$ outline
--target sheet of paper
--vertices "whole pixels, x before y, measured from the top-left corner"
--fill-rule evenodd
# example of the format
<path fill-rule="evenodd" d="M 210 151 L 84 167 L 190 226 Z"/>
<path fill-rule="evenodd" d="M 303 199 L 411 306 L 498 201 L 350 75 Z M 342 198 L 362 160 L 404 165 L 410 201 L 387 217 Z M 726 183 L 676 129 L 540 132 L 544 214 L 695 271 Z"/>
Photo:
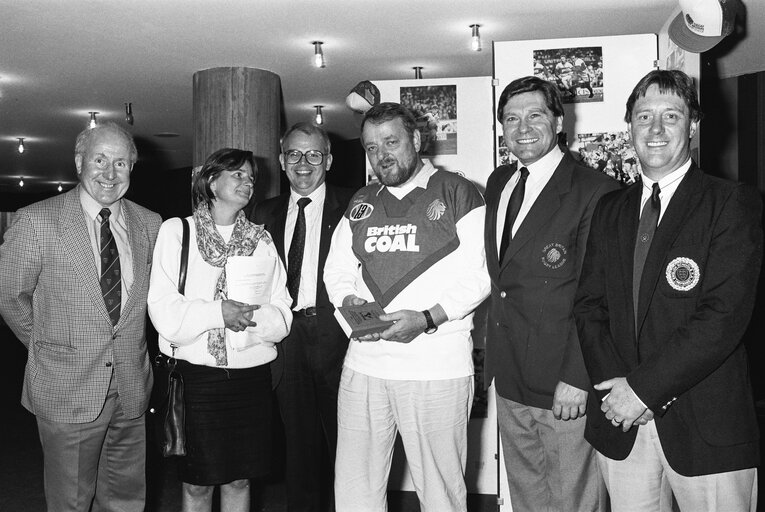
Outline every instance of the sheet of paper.
<path fill-rule="evenodd" d="M 229 299 L 249 304 L 269 304 L 273 280 L 278 260 L 274 257 L 239 257 L 228 257 L 226 268 L 228 293 Z M 255 333 L 256 328 L 249 327 L 245 331 L 237 332 L 226 329 L 226 339 L 230 347 L 235 350 L 243 350 L 262 343 L 262 341 Z"/>

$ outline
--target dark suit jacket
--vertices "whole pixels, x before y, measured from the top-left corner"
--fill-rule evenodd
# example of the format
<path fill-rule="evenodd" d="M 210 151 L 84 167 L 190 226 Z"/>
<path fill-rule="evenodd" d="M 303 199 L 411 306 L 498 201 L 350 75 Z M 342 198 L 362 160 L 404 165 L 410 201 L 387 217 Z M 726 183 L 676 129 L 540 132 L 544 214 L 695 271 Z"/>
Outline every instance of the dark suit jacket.
<path fill-rule="evenodd" d="M 622 376 L 656 416 L 655 423 L 669 465 L 681 475 L 692 476 L 744 469 L 759 464 L 758 431 L 748 373 L 747 355 L 741 339 L 752 313 L 762 253 L 761 201 L 754 189 L 706 175 L 693 164 L 672 198 L 662 218 L 649 251 L 641 279 L 637 336 L 632 294 L 633 254 L 640 209 L 641 183 L 603 198 L 594 215 L 588 248 L 576 300 L 575 313 L 585 361 L 593 384 Z M 613 459 L 622 460 L 631 452 L 638 426 L 625 433 L 611 425 L 599 408 L 604 392 L 592 393 L 588 402 L 586 438 L 598 451 Z"/>
<path fill-rule="evenodd" d="M 322 360 L 315 363 L 321 368 L 326 368 L 328 373 L 341 366 L 347 349 L 348 339 L 333 316 L 334 307 L 329 300 L 322 276 L 334 229 L 342 217 L 353 194 L 353 190 L 326 185 L 326 193 L 323 212 L 319 253 L 317 293 L 316 302 L 319 330 L 316 335 L 326 347 L 321 352 Z M 284 238 L 287 212 L 289 201 L 289 192 L 259 203 L 256 207 L 251 220 L 258 224 L 264 224 L 271 235 L 282 261 L 286 267 L 285 242 Z M 272 376 L 274 387 L 278 386 L 283 370 L 284 358 L 281 353 L 282 349 L 281 344 L 277 344 L 277 349 L 280 353 L 276 360 L 271 363 Z"/>
<path fill-rule="evenodd" d="M 112 376 L 116 381 L 124 414 L 129 418 L 139 417 L 147 409 L 152 379 L 145 334 L 147 296 L 153 249 L 161 222 L 160 216 L 126 199 L 122 200 L 132 258 L 134 280 L 117 324 L 113 327 L 105 305 L 86 223 L 87 217 L 79 203 L 79 186 L 70 191 L 19 210 L 16 221 L 6 234 L 5 242 L 0 249 L 0 311 L 14 333 L 29 350 L 21 403 L 35 415 L 46 420 L 67 423 L 83 423 L 95 420 L 102 410 Z"/>
<path fill-rule="evenodd" d="M 487 215 L 485 234 L 487 264 L 492 283 L 487 335 L 486 380 L 487 386 L 494 377 L 497 392 L 503 397 L 529 406 L 550 409 L 556 384 L 561 381 L 581 389 L 588 389 L 589 385 L 572 316 L 572 306 L 584 253 L 592 213 L 598 200 L 602 195 L 619 187 L 616 181 L 594 170 L 580 165 L 567 153 L 540 194 L 511 241 L 503 261 L 497 261 L 496 222 L 504 223 L 505 212 L 497 212 L 500 195 L 515 170 L 515 166 L 501 166 L 490 175 L 486 189 Z"/>

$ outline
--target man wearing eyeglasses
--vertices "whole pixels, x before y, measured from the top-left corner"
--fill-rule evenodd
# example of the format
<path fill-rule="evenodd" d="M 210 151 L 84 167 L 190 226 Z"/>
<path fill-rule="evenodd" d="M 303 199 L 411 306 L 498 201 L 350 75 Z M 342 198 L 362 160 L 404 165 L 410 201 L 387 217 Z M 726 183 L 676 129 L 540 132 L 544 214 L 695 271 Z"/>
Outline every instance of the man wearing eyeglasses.
<path fill-rule="evenodd" d="M 293 298 L 293 322 L 290 335 L 278 346 L 279 355 L 271 365 L 273 382 L 285 431 L 286 447 L 285 474 L 288 512 L 326 510 L 331 495 L 337 430 L 337 397 L 340 375 L 348 341 L 333 315 L 334 309 L 328 298 L 322 277 L 333 231 L 343 214 L 354 191 L 325 184 L 325 179 L 332 163 L 329 138 L 324 130 L 310 123 L 297 123 L 286 132 L 281 143 L 280 163 L 290 183 L 290 192 L 262 202 L 256 207 L 252 221 L 266 226 L 288 271 L 288 288 Z"/>

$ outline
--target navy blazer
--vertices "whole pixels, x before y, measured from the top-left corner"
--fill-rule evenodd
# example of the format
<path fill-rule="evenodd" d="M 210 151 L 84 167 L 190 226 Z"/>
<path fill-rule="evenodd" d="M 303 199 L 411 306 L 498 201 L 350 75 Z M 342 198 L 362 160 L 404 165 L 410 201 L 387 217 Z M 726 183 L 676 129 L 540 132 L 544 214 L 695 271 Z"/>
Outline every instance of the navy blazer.
<path fill-rule="evenodd" d="M 547 409 L 551 408 L 555 389 L 559 380 L 581 389 L 589 389 L 589 384 L 572 315 L 572 305 L 585 249 L 591 215 L 599 198 L 606 193 L 619 188 L 619 183 L 604 174 L 579 164 L 566 152 L 563 158 L 519 227 L 507 250 L 503 260 L 499 262 L 496 236 L 497 222 L 504 223 L 505 212 L 497 212 L 500 195 L 515 170 L 515 166 L 501 166 L 490 175 L 486 189 L 487 219 L 485 230 L 486 259 L 492 285 L 487 334 L 486 385 L 493 380 L 500 396 L 529 406 Z"/>
<path fill-rule="evenodd" d="M 322 276 L 330 245 L 333 232 L 342 217 L 354 191 L 349 189 L 327 185 L 322 218 L 319 253 L 317 293 L 316 302 L 318 326 L 317 338 L 324 344 L 325 350 L 321 351 L 321 361 L 316 361 L 320 368 L 326 368 L 327 373 L 334 371 L 342 363 L 347 349 L 348 339 L 334 318 L 334 306 L 330 303 Z M 251 220 L 258 224 L 264 224 L 272 237 L 279 255 L 286 268 L 285 241 L 285 227 L 290 194 L 289 192 L 259 203 L 254 210 Z M 272 378 L 274 387 L 278 386 L 283 370 L 283 358 L 281 344 L 277 344 L 277 349 L 280 353 L 276 360 L 271 363 Z"/>
<path fill-rule="evenodd" d="M 640 208 L 641 183 L 603 198 L 594 215 L 588 247 L 574 309 L 584 357 L 593 384 L 615 377 L 625 377 L 634 391 L 653 412 L 662 447 L 670 466 L 681 475 L 692 476 L 749 468 L 759 464 L 758 430 L 749 378 L 747 356 L 742 337 L 752 314 L 762 255 L 761 199 L 753 188 L 706 175 L 693 164 L 673 196 L 661 220 L 647 256 L 641 280 L 636 327 L 632 293 L 633 255 Z M 599 408 L 604 392 L 592 392 L 588 401 L 586 438 L 597 450 L 612 459 L 622 460 L 630 454 L 639 426 L 625 433 L 611 425 Z"/>

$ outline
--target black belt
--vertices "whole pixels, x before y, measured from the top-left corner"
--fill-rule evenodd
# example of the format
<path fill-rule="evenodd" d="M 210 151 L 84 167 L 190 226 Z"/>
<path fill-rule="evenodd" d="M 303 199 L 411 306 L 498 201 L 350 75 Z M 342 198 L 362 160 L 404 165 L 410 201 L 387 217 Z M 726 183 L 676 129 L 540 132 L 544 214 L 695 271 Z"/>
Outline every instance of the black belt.
<path fill-rule="evenodd" d="M 317 311 L 316 307 L 309 307 L 299 310 L 294 310 L 293 313 L 294 316 L 297 316 L 312 317 L 317 315 Z"/>

